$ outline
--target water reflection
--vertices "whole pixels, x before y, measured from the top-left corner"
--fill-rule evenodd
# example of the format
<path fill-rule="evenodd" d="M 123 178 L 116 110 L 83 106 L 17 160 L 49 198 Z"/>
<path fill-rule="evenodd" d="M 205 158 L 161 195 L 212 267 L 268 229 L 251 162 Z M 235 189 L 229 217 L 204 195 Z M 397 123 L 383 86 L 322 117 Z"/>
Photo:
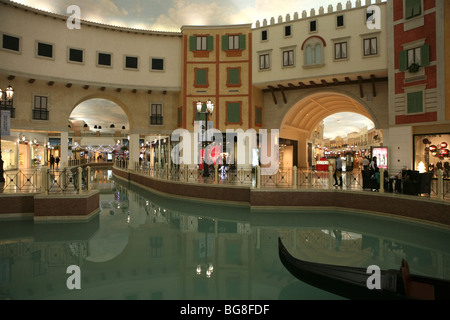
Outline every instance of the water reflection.
<path fill-rule="evenodd" d="M 278 259 L 277 240 L 280 235 L 289 251 L 299 258 L 311 261 L 365 267 L 374 263 L 383 268 L 399 268 L 402 257 L 408 258 L 412 272 L 442 278 L 450 279 L 449 260 L 450 231 L 442 229 L 353 212 L 313 210 L 298 212 L 251 212 L 247 207 L 203 203 L 162 196 L 112 178 L 106 174 L 110 189 L 102 182 L 100 201 L 100 213 L 88 223 L 35 224 L 31 221 L 0 222 L 0 297 L 6 299 L 95 299 L 210 300 L 235 299 L 239 300 L 316 299 L 343 299 L 337 296 L 302 283 L 288 273 Z M 78 265 L 81 271 L 81 290 L 68 290 L 66 283 L 69 276 L 65 271 L 69 265 Z"/>

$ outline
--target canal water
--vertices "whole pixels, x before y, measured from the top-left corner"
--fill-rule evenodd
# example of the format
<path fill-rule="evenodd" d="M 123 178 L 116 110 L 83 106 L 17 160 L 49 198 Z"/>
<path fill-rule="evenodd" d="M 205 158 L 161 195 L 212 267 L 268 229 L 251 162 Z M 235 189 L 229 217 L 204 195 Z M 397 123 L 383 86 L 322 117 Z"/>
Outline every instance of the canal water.
<path fill-rule="evenodd" d="M 248 207 L 195 201 L 162 195 L 114 178 L 110 170 L 96 172 L 95 185 L 100 191 L 100 213 L 87 223 L 70 223 L 36 224 L 31 221 L 0 221 L 0 299 L 25 300 L 339 300 L 344 298 L 300 282 L 287 271 L 279 260 L 277 242 L 279 236 L 293 255 L 301 259 L 317 262 L 364 267 L 376 264 L 382 269 L 398 269 L 404 257 L 409 263 L 411 272 L 450 280 L 450 230 L 397 219 L 388 218 L 373 214 L 339 209 L 331 210 L 312 209 L 297 211 L 266 210 L 252 212 Z"/>

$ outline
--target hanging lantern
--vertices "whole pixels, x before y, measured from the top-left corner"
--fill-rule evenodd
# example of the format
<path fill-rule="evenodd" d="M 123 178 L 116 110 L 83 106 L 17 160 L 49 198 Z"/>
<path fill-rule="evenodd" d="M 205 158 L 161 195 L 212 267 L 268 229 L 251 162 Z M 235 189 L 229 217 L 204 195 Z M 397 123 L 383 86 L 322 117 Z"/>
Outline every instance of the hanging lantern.
<path fill-rule="evenodd" d="M 435 152 L 437 149 L 438 148 L 434 145 L 432 145 L 429 147 L 429 151 L 431 152 Z"/>
<path fill-rule="evenodd" d="M 447 143 L 446 142 L 442 142 L 440 145 L 441 149 L 445 149 L 447 147 Z"/>

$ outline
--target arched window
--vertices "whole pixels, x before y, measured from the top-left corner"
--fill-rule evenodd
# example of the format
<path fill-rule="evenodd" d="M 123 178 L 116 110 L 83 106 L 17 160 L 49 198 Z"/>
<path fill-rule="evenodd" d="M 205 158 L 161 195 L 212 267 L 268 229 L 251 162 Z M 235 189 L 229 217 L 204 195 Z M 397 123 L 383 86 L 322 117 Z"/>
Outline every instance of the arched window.
<path fill-rule="evenodd" d="M 324 62 L 323 49 L 326 45 L 324 39 L 318 36 L 311 36 L 305 40 L 302 46 L 302 50 L 304 50 L 304 66 L 313 66 L 322 65 Z"/>
<path fill-rule="evenodd" d="M 305 50 L 305 63 L 306 65 L 310 65 L 313 64 L 314 59 L 313 58 L 313 51 L 311 46 L 309 45 L 308 45 Z"/>
<path fill-rule="evenodd" d="M 322 56 L 322 48 L 321 44 L 317 43 L 314 48 L 314 62 L 315 64 L 319 64 L 323 63 Z"/>

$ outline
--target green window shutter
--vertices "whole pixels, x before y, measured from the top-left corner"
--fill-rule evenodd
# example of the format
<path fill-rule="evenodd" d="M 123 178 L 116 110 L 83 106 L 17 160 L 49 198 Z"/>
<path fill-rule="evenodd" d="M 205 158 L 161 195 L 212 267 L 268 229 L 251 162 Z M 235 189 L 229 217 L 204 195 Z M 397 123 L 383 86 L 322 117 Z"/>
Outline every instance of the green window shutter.
<path fill-rule="evenodd" d="M 420 15 L 422 10 L 421 9 L 421 0 L 413 0 L 413 16 L 416 16 Z"/>
<path fill-rule="evenodd" d="M 246 36 L 245 34 L 241 34 L 240 36 L 239 34 L 239 49 L 244 50 L 246 47 Z"/>
<path fill-rule="evenodd" d="M 222 35 L 222 50 L 228 50 L 229 46 L 228 48 L 228 36 L 224 35 L 223 37 Z"/>
<path fill-rule="evenodd" d="M 196 85 L 207 85 L 207 70 L 205 69 L 199 69 L 197 70 L 196 71 L 196 75 L 195 80 L 196 78 Z"/>
<path fill-rule="evenodd" d="M 426 45 L 421 46 L 420 50 L 421 54 L 421 65 L 424 66 L 428 66 L 430 63 L 429 51 L 430 49 L 428 44 L 424 44 Z"/>
<path fill-rule="evenodd" d="M 399 53 L 399 71 L 404 71 L 406 70 L 408 66 L 407 65 L 408 62 L 407 57 L 407 52 L 408 51 L 404 50 Z"/>
<path fill-rule="evenodd" d="M 189 50 L 191 51 L 195 51 L 196 49 L 196 36 L 190 36 L 189 39 Z"/>
<path fill-rule="evenodd" d="M 241 123 L 241 116 L 240 107 L 240 103 L 228 103 L 227 106 L 227 122 L 230 123 Z"/>
<path fill-rule="evenodd" d="M 177 123 L 180 125 L 182 124 L 182 108 L 179 108 L 178 111 L 178 119 Z"/>
<path fill-rule="evenodd" d="M 416 113 L 423 112 L 423 93 L 424 92 L 421 91 L 417 92 L 407 93 L 407 113 L 410 114 Z"/>
<path fill-rule="evenodd" d="M 405 18 L 408 19 L 421 15 L 421 0 L 406 0 L 405 3 Z"/>
<path fill-rule="evenodd" d="M 406 0 L 405 3 L 405 18 L 408 19 L 412 17 L 413 17 L 413 6 L 412 4 L 413 0 Z"/>
<path fill-rule="evenodd" d="M 255 121 L 257 125 L 261 125 L 262 123 L 262 109 L 260 108 L 256 108 L 256 110 Z"/>
<path fill-rule="evenodd" d="M 207 36 L 207 50 L 209 51 L 213 51 L 213 44 L 214 44 L 213 40 L 213 36 Z"/>
<path fill-rule="evenodd" d="M 231 68 L 227 70 L 229 70 L 229 74 L 228 76 L 229 80 L 229 84 L 239 84 L 239 69 L 235 68 Z"/>

